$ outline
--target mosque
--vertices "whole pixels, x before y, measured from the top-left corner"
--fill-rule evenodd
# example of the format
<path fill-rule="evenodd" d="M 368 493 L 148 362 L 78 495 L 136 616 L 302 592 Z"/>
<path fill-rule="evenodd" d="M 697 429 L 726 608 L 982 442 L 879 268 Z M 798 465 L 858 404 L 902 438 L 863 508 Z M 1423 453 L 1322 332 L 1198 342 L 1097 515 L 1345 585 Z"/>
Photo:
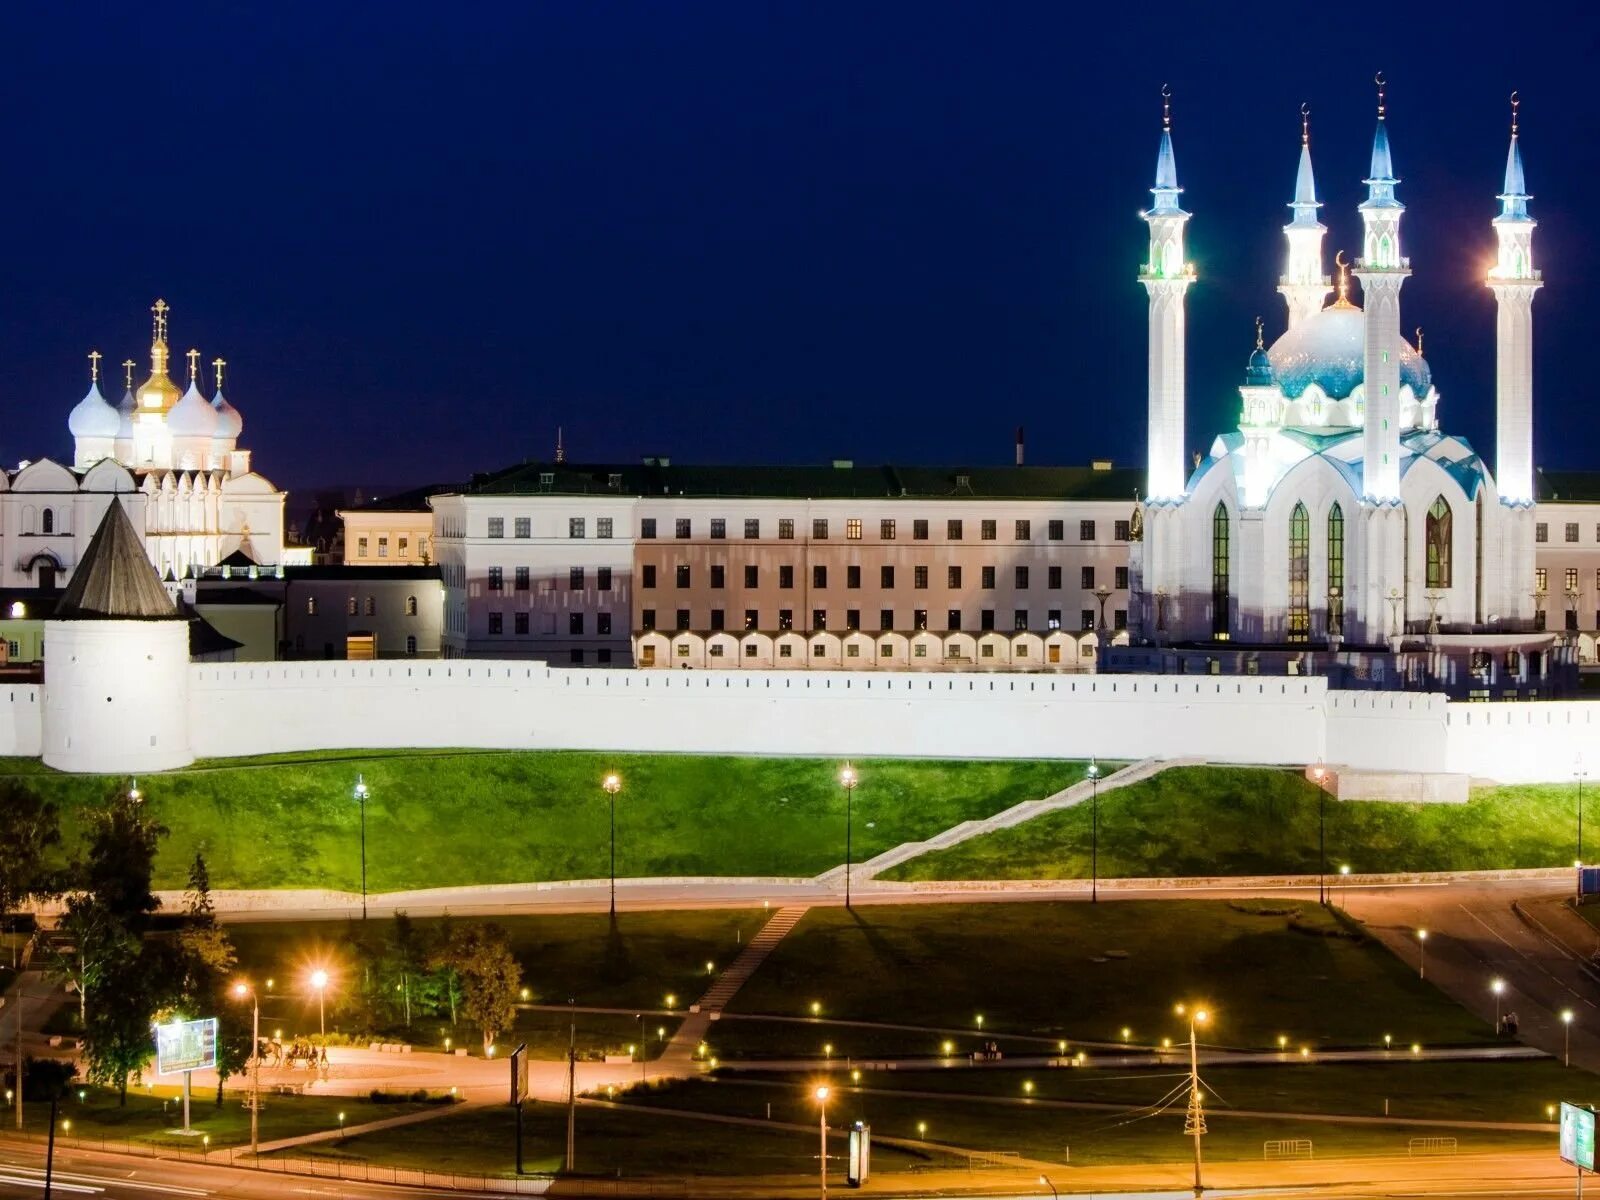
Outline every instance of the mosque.
<path fill-rule="evenodd" d="M 79 563 L 113 496 L 120 496 L 154 566 L 164 577 L 176 579 L 227 563 L 243 568 L 277 568 L 295 555 L 284 547 L 284 493 L 252 469 L 250 452 L 240 446 L 243 418 L 222 392 L 224 359 L 213 359 L 212 397 L 204 395 L 200 351 L 188 351 L 188 387 L 182 391 L 171 377 L 168 337 L 169 306 L 160 298 L 154 304 L 149 376 L 135 388 L 133 359 L 124 362 L 124 391 L 118 403 L 109 402 L 101 391 L 100 352 L 90 353 L 90 387 L 67 418 L 75 453 L 70 467 L 45 459 L 24 464 L 0 477 L 0 543 L 9 542 L 18 549 L 0 557 L 0 586 L 52 589 L 64 583 Z"/>
<path fill-rule="evenodd" d="M 1240 423 L 1185 462 L 1185 295 L 1197 277 L 1184 252 L 1185 226 L 1167 102 L 1147 223 L 1150 249 L 1138 277 L 1149 295 L 1148 494 L 1138 509 L 1142 538 L 1131 549 L 1134 645 L 1109 652 L 1103 669 L 1230 674 L 1320 674 L 1339 687 L 1422 687 L 1475 698 L 1561 694 L 1576 684 L 1572 647 L 1545 630 L 1535 590 L 1535 501 L 1532 436 L 1532 301 L 1542 282 L 1531 257 L 1533 230 L 1518 138 L 1515 97 L 1499 214 L 1492 221 L 1499 253 L 1486 281 L 1498 302 L 1495 464 L 1440 426 L 1441 394 L 1421 343 L 1404 336 L 1399 299 L 1412 265 L 1401 244 L 1401 204 L 1381 78 L 1362 219 L 1362 251 L 1353 264 L 1336 255 L 1337 277 L 1328 276 L 1305 109 L 1280 292 L 1287 308 L 1286 330 L 1267 346 L 1259 323 L 1240 391 Z M 1360 286 L 1360 305 L 1352 297 L 1351 274 Z"/>

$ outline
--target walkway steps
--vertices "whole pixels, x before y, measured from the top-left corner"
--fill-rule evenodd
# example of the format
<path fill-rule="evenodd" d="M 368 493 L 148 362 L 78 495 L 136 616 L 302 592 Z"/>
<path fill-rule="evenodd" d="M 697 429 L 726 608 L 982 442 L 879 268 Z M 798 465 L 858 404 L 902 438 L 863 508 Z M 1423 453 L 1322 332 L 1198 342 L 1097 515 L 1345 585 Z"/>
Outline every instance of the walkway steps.
<path fill-rule="evenodd" d="M 1101 779 L 1097 785 L 1086 779 L 1047 797 L 1022 802 L 983 820 L 962 822 L 925 841 L 904 843 L 853 867 L 852 880 L 865 884 L 886 869 L 933 851 L 942 850 L 970 839 L 1026 822 L 1044 814 L 1089 801 L 1096 791 L 1103 794 L 1140 782 L 1168 769 L 1202 764 L 1202 759 L 1151 759 L 1142 760 Z M 842 887 L 845 868 L 841 865 L 815 877 L 818 883 Z"/>
<path fill-rule="evenodd" d="M 715 1016 L 719 1015 L 744 983 L 750 978 L 769 954 L 800 921 L 808 910 L 808 905 L 800 904 L 780 908 L 746 944 L 734 961 L 717 977 L 670 1039 L 659 1060 L 662 1065 L 683 1063 L 692 1061 Z"/>

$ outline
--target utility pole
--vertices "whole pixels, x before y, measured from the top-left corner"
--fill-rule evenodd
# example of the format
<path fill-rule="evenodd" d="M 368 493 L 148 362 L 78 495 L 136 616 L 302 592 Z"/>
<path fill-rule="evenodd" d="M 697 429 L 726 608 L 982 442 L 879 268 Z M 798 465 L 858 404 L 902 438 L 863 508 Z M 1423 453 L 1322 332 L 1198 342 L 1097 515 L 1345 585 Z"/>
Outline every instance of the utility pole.
<path fill-rule="evenodd" d="M 1198 1198 L 1203 1194 L 1201 1137 L 1207 1132 L 1198 1067 L 1196 1027 L 1207 1020 L 1209 1015 L 1205 1010 L 1190 1008 L 1188 1012 L 1190 1023 L 1190 1052 L 1191 1061 L 1189 1099 L 1186 1113 L 1184 1133 L 1193 1138 L 1193 1195 Z"/>
<path fill-rule="evenodd" d="M 24 1125 L 23 1101 L 24 1097 L 23 1085 L 24 1065 L 23 1042 L 23 1010 L 26 997 L 20 986 L 17 995 L 17 1043 L 15 1093 L 16 1102 L 15 1113 L 15 1127 L 18 1132 L 22 1132 Z"/>
<path fill-rule="evenodd" d="M 575 1041 L 575 998 L 569 998 L 569 1007 L 571 1011 L 571 1019 L 569 1032 L 568 1071 L 568 1103 L 566 1141 L 566 1171 L 571 1174 L 575 1169 L 575 1110 L 576 1106 L 575 1075 L 576 1054 Z"/>
<path fill-rule="evenodd" d="M 52 1192 L 53 1164 L 53 1156 L 58 1104 L 58 1097 L 52 1097 L 50 1111 L 50 1116 L 47 1140 L 47 1154 L 43 1194 L 44 1200 L 50 1200 Z M 19 1068 L 19 1085 L 20 1083 L 20 1066 Z"/>

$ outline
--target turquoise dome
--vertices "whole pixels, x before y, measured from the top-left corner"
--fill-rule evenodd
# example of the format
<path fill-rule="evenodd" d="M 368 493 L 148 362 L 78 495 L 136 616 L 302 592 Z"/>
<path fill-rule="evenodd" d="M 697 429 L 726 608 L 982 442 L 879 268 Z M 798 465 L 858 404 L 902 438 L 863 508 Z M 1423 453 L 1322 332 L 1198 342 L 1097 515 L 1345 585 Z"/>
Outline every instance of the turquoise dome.
<path fill-rule="evenodd" d="M 1271 386 L 1275 379 L 1274 369 L 1268 353 L 1258 345 L 1250 355 L 1245 374 L 1245 386 Z"/>
<path fill-rule="evenodd" d="M 1352 305 L 1337 302 L 1305 320 L 1279 338 L 1268 352 L 1277 381 L 1287 399 L 1297 399 L 1311 385 L 1316 383 L 1331 400 L 1347 399 L 1364 378 L 1364 322 L 1362 310 Z M 1402 337 L 1400 355 L 1400 385 L 1409 386 L 1419 400 L 1432 389 L 1431 371 L 1425 359 Z"/>

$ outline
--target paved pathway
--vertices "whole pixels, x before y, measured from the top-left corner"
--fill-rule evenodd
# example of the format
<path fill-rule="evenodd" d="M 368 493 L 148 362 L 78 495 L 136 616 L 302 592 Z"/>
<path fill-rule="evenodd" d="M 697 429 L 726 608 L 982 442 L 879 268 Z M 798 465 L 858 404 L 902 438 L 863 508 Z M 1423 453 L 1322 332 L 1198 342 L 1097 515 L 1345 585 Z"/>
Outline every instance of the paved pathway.
<path fill-rule="evenodd" d="M 407 1126 L 437 1119 L 444 1116 L 488 1107 L 490 1102 L 478 1102 L 462 1105 L 441 1104 L 431 1108 L 358 1124 L 262 1142 L 258 1152 L 265 1154 L 311 1145 L 341 1142 L 348 1138 L 388 1129 Z M 211 1153 L 225 1161 L 231 1161 L 241 1148 L 233 1147 Z M 248 1156 L 248 1146 L 242 1148 Z"/>
<path fill-rule="evenodd" d="M 773 914 L 758 933 L 748 941 L 733 962 L 721 972 L 681 1024 L 656 1061 L 662 1074 L 682 1074 L 693 1069 L 695 1055 L 713 1020 L 719 1019 L 725 1006 L 777 945 L 802 919 L 808 909 L 806 905 L 790 905 Z"/>

